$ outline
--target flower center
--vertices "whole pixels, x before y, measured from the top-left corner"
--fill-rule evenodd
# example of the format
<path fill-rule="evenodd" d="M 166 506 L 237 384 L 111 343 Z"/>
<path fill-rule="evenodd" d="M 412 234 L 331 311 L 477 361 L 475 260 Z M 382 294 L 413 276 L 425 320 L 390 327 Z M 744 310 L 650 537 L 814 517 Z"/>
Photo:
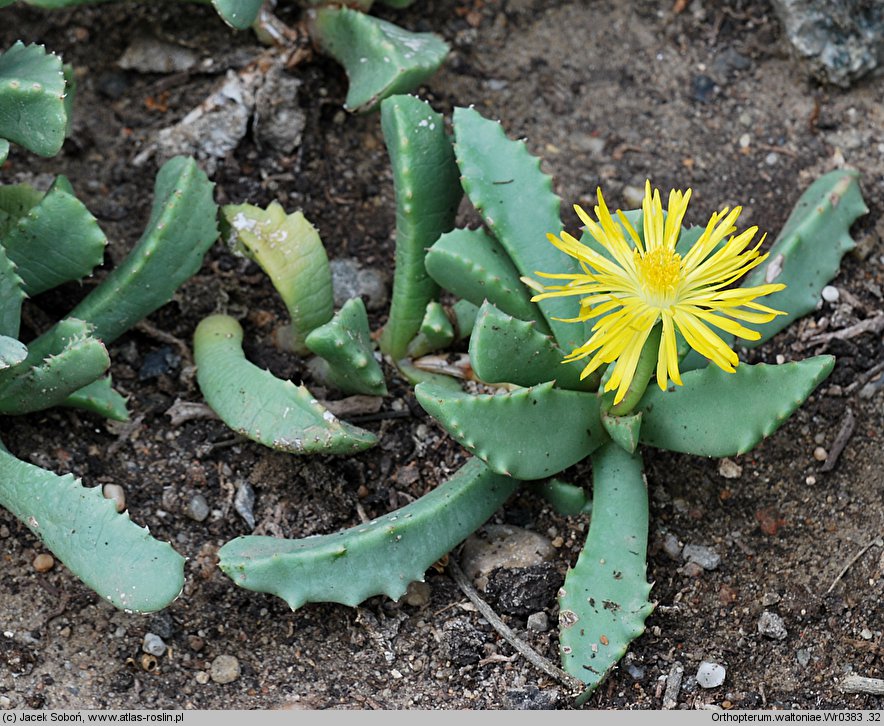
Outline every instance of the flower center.
<path fill-rule="evenodd" d="M 641 285 L 641 293 L 646 302 L 653 307 L 662 308 L 667 308 L 675 302 L 678 285 L 681 279 L 681 256 L 665 246 L 658 246 L 642 255 L 638 250 L 634 252 L 636 267 Z"/>

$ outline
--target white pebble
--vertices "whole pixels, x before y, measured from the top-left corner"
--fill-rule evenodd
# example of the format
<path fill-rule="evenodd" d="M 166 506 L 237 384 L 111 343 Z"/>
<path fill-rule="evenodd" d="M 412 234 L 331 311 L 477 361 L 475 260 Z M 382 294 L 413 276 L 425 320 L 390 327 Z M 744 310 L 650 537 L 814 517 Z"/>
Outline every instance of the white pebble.
<path fill-rule="evenodd" d="M 818 461 L 823 462 L 827 460 L 828 454 L 825 448 L 818 446 L 813 450 L 813 457 Z"/>
<path fill-rule="evenodd" d="M 148 632 L 144 635 L 142 646 L 142 650 L 146 653 L 157 657 L 162 656 L 165 652 L 167 647 L 163 640 L 156 634 Z"/>
<path fill-rule="evenodd" d="M 828 302 L 833 303 L 838 301 L 840 297 L 839 291 L 835 286 L 827 285 L 822 289 L 821 294 L 823 299 Z"/>
<path fill-rule="evenodd" d="M 697 684 L 703 688 L 715 688 L 722 685 L 725 679 L 726 673 L 726 668 L 720 664 L 704 661 L 700 663 L 696 676 Z"/>
<path fill-rule="evenodd" d="M 218 655 L 211 664 L 210 673 L 211 678 L 215 683 L 224 684 L 232 682 L 236 680 L 240 677 L 240 665 L 236 657 L 228 655 Z"/>
<path fill-rule="evenodd" d="M 739 141 L 739 146 L 742 148 L 749 148 L 751 141 L 751 136 L 747 133 L 745 133 L 740 136 Z"/>
<path fill-rule="evenodd" d="M 776 164 L 779 158 L 778 154 L 774 152 L 769 152 L 771 153 L 767 154 L 764 160 L 768 166 L 772 166 Z"/>
<path fill-rule="evenodd" d="M 719 461 L 719 473 L 723 478 L 730 479 L 739 478 L 742 474 L 742 467 L 730 459 L 726 458 Z"/>

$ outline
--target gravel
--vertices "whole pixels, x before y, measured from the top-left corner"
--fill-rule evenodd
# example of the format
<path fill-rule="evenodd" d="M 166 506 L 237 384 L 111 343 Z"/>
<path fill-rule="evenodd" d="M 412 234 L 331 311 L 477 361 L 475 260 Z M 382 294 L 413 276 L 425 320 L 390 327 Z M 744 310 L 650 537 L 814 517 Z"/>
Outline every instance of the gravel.
<path fill-rule="evenodd" d="M 236 657 L 229 655 L 218 655 L 212 662 L 210 672 L 211 679 L 216 683 L 223 684 L 230 683 L 236 680 L 240 677 L 241 671 L 239 662 Z"/>
<path fill-rule="evenodd" d="M 699 545 L 685 545 L 682 552 L 682 556 L 685 561 L 694 563 L 701 566 L 703 569 L 712 571 L 719 567 L 721 563 L 721 557 L 710 547 Z"/>
<path fill-rule="evenodd" d="M 142 644 L 142 649 L 144 652 L 154 656 L 160 657 L 166 652 L 167 646 L 161 637 L 151 632 L 147 632 L 144 636 Z"/>
<path fill-rule="evenodd" d="M 758 622 L 757 627 L 759 633 L 769 638 L 777 640 L 782 640 L 786 638 L 788 634 L 784 621 L 778 614 L 766 610 L 761 615 Z"/>
<path fill-rule="evenodd" d="M 206 498 L 201 494 L 195 494 L 188 502 L 185 509 L 187 516 L 193 520 L 199 522 L 205 521 L 210 513 L 210 509 Z"/>

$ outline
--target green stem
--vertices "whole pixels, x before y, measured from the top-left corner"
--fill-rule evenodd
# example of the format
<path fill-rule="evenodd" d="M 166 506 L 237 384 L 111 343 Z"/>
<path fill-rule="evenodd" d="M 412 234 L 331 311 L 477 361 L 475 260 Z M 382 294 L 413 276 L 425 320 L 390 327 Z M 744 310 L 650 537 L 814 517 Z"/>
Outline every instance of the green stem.
<path fill-rule="evenodd" d="M 659 347 L 662 330 L 662 324 L 658 323 L 653 328 L 646 341 L 639 358 L 633 378 L 623 399 L 617 404 L 611 406 L 607 413 L 611 416 L 624 416 L 630 414 L 640 401 L 648 386 L 657 364 Z"/>

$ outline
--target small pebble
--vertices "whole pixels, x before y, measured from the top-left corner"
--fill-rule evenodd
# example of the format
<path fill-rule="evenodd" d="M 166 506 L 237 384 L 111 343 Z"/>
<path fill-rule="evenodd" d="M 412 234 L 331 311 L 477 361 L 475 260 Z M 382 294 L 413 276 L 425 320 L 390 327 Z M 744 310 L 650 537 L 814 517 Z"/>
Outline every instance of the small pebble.
<path fill-rule="evenodd" d="M 689 562 L 693 562 L 699 565 L 704 569 L 709 570 L 714 570 L 718 568 L 721 562 L 721 557 L 711 547 L 696 545 L 685 545 L 682 552 L 683 559 Z"/>
<path fill-rule="evenodd" d="M 742 474 L 742 467 L 730 459 L 726 458 L 719 461 L 719 473 L 723 478 L 730 479 L 739 478 Z"/>
<path fill-rule="evenodd" d="M 778 154 L 774 152 L 770 152 L 770 153 L 766 155 L 764 160 L 766 165 L 771 166 L 775 165 L 779 158 Z"/>
<path fill-rule="evenodd" d="M 636 209 L 641 208 L 642 201 L 644 197 L 644 190 L 638 187 L 630 185 L 626 185 L 622 190 L 623 199 L 627 209 Z"/>
<path fill-rule="evenodd" d="M 699 686 L 707 689 L 719 687 L 723 684 L 726 674 L 726 668 L 719 664 L 712 662 L 702 661 L 699 667 L 696 676 L 696 681 Z"/>
<path fill-rule="evenodd" d="M 203 685 L 208 683 L 210 679 L 209 674 L 205 671 L 198 671 L 195 675 L 195 679 L 199 684 Z"/>
<path fill-rule="evenodd" d="M 751 136 L 747 133 L 745 133 L 740 136 L 739 141 L 739 146 L 742 148 L 749 148 L 751 141 Z"/>
<path fill-rule="evenodd" d="M 215 683 L 224 684 L 232 682 L 238 679 L 240 675 L 240 666 L 237 658 L 229 655 L 219 655 L 212 662 L 210 672 L 211 678 Z"/>
<path fill-rule="evenodd" d="M 813 450 L 813 457 L 818 461 L 823 462 L 827 460 L 828 453 L 824 447 L 818 446 Z"/>
<path fill-rule="evenodd" d="M 104 484 L 102 491 L 104 498 L 114 501 L 116 510 L 119 513 L 123 512 L 126 508 L 126 502 L 125 491 L 122 486 L 115 484 Z"/>
<path fill-rule="evenodd" d="M 185 509 L 187 516 L 198 522 L 204 521 L 209 516 L 209 506 L 205 497 L 201 494 L 195 494 L 188 502 Z"/>
<path fill-rule="evenodd" d="M 796 660 L 802 667 L 806 667 L 810 661 L 810 654 L 809 650 L 805 649 L 799 649 L 796 653 Z"/>
<path fill-rule="evenodd" d="M 527 622 L 527 628 L 534 632 L 546 632 L 549 627 L 548 615 L 542 611 L 529 615 Z"/>
<path fill-rule="evenodd" d="M 683 546 L 674 534 L 668 533 L 663 540 L 663 548 L 666 554 L 672 559 L 677 561 L 681 559 L 681 557 Z"/>
<path fill-rule="evenodd" d="M 816 479 L 814 476 L 810 475 L 806 477 L 805 482 L 807 485 L 811 486 L 816 484 Z"/>
<path fill-rule="evenodd" d="M 782 600 L 779 594 L 774 592 L 765 592 L 762 597 L 762 606 L 768 607 L 776 604 Z"/>
<path fill-rule="evenodd" d="M 821 294 L 823 299 L 828 302 L 833 303 L 838 301 L 840 297 L 839 291 L 835 286 L 827 285 L 822 289 Z"/>
<path fill-rule="evenodd" d="M 682 569 L 682 573 L 690 577 L 699 577 L 705 569 L 700 565 L 695 562 L 687 562 Z"/>
<path fill-rule="evenodd" d="M 47 572 L 53 568 L 54 564 L 54 559 L 51 555 L 44 553 L 35 556 L 32 564 L 36 572 L 41 573 Z"/>
<path fill-rule="evenodd" d="M 254 529 L 256 523 L 253 512 L 253 508 L 255 503 L 255 492 L 251 485 L 247 482 L 243 482 L 237 486 L 234 502 L 234 507 L 236 511 L 242 518 L 250 529 Z"/>
<path fill-rule="evenodd" d="M 160 636 L 150 632 L 149 632 L 144 635 L 142 646 L 142 650 L 146 653 L 159 657 L 165 653 L 167 646 Z"/>
<path fill-rule="evenodd" d="M 748 127 L 752 125 L 752 119 L 751 115 L 746 112 L 743 112 L 738 116 L 738 120 L 741 125 L 745 127 Z"/>
<path fill-rule="evenodd" d="M 405 603 L 414 607 L 425 607 L 430 601 L 431 588 L 427 582 L 413 581 L 408 586 L 404 599 Z"/>
<path fill-rule="evenodd" d="M 874 635 L 872 631 L 867 628 L 861 629 L 860 636 L 861 638 L 868 641 L 872 639 Z"/>
<path fill-rule="evenodd" d="M 777 640 L 782 640 L 786 638 L 788 634 L 784 621 L 779 615 L 770 611 L 764 611 L 760 617 L 757 626 L 758 632 L 766 637 Z"/>

